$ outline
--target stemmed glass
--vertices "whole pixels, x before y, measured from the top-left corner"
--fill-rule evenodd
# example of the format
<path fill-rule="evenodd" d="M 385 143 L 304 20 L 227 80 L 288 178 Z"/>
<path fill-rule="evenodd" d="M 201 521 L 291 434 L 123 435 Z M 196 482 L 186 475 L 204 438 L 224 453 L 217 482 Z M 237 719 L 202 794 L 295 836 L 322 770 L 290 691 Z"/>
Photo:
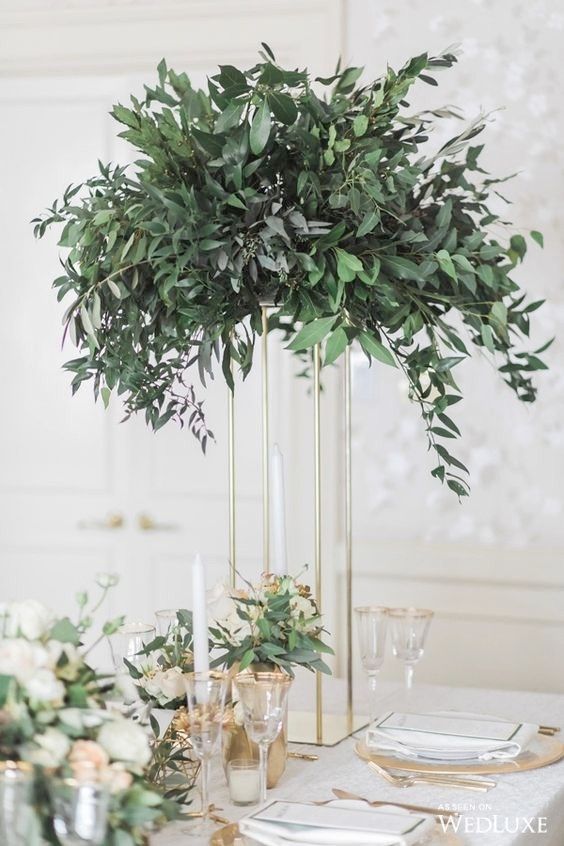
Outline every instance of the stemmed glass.
<path fill-rule="evenodd" d="M 266 801 L 267 779 L 267 759 L 269 746 L 278 737 L 283 725 L 287 708 L 287 699 L 292 680 L 287 674 L 280 672 L 252 672 L 246 671 L 237 675 L 233 681 L 243 710 L 244 725 L 249 739 L 258 745 L 259 751 L 260 779 L 260 802 Z"/>
<path fill-rule="evenodd" d="M 118 685 L 123 695 L 125 705 L 130 705 L 137 700 L 137 692 L 134 683 L 125 664 L 125 660 L 139 670 L 147 660 L 146 656 L 140 654 L 146 645 L 155 638 L 156 631 L 154 626 L 146 623 L 133 622 L 121 625 L 110 642 L 114 664 L 116 672 Z"/>
<path fill-rule="evenodd" d="M 192 673 L 184 676 L 186 686 L 189 721 L 188 729 L 194 753 L 201 760 L 201 778 L 202 818 L 200 823 L 195 823 L 183 833 L 201 837 L 211 837 L 215 827 L 209 816 L 209 774 L 211 758 L 216 750 L 221 734 L 228 681 L 228 675 L 224 673 L 209 671 Z"/>
<path fill-rule="evenodd" d="M 178 624 L 177 609 L 163 609 L 155 611 L 155 616 L 157 620 L 157 627 L 159 635 L 167 638 L 173 629 Z"/>
<path fill-rule="evenodd" d="M 434 614 L 432 610 L 408 607 L 388 609 L 388 615 L 390 624 L 393 654 L 404 663 L 405 677 L 405 683 L 407 694 L 411 691 L 413 683 L 414 667 L 423 655 L 426 638 Z"/>
<path fill-rule="evenodd" d="M 29 763 L 6 761 L 0 763 L 0 842 L 5 846 L 24 846 L 29 842 L 30 828 L 32 820 L 32 805 L 33 769 Z"/>
<path fill-rule="evenodd" d="M 94 846 L 102 846 L 106 839 L 107 826 L 110 798 L 108 790 L 100 784 L 79 782 L 73 779 L 62 779 L 51 782 L 50 789 L 53 811 L 53 825 L 59 842 L 64 846 L 83 846 L 87 844 Z"/>
<path fill-rule="evenodd" d="M 378 716 L 376 705 L 377 678 L 384 660 L 388 618 L 388 609 L 381 606 L 366 606 L 355 608 L 359 635 L 362 666 L 368 677 L 368 689 L 369 717 L 371 723 Z"/>

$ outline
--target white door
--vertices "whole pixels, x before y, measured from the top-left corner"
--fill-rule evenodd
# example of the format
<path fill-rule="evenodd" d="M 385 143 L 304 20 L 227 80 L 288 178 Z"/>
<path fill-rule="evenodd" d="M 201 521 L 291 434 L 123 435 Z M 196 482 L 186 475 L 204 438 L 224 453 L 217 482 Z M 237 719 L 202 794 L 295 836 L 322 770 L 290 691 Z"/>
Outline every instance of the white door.
<path fill-rule="evenodd" d="M 120 426 L 120 405 L 113 399 L 107 412 L 95 405 L 88 385 L 71 398 L 69 377 L 60 367 L 74 352 L 69 344 L 61 352 L 62 312 L 49 283 L 60 273 L 55 232 L 35 243 L 30 221 L 68 186 L 95 173 L 97 159 L 124 161 L 132 154 L 115 136 L 120 127 L 107 115 L 111 106 L 154 78 L 156 62 L 165 54 L 173 66 L 189 72 L 200 85 L 221 61 L 252 66 L 262 39 L 269 41 L 287 66 L 309 66 L 317 73 L 329 73 L 339 53 L 340 23 L 339 2 L 314 0 L 281 4 L 221 3 L 143 4 L 142 8 L 100 3 L 71 8 L 65 3 L 50 3 L 48 14 L 33 0 L 0 9 L 0 105 L 2 116 L 0 165 L 3 307 L 0 319 L 0 383 L 4 408 L 0 418 L 0 600 L 36 596 L 64 613 L 72 610 L 75 592 L 90 585 L 96 572 L 109 569 L 121 574 L 121 584 L 113 599 L 113 609 L 136 619 L 149 619 L 156 608 L 190 604 L 189 562 L 198 549 L 209 564 L 209 581 L 227 576 L 228 527 L 226 422 L 227 391 L 220 377 L 206 394 L 206 405 L 216 440 L 205 459 L 189 432 L 169 426 L 153 435 L 140 417 Z M 280 444 L 292 473 L 288 480 L 292 567 L 311 558 L 309 501 L 304 506 L 303 473 L 310 473 L 307 436 L 311 426 L 306 385 L 291 378 L 292 363 L 271 343 L 272 435 Z M 261 570 L 260 369 L 236 390 L 238 567 L 249 576 Z M 131 41 L 135 28 L 135 53 L 121 47 Z"/>

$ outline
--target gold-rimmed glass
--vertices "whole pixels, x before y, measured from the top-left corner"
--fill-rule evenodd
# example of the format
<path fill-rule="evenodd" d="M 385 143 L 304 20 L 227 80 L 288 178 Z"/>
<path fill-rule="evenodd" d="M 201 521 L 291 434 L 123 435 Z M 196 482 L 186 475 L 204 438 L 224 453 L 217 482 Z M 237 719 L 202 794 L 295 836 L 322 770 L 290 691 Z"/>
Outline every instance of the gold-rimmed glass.
<path fill-rule="evenodd" d="M 377 679 L 385 657 L 385 653 L 388 619 L 388 608 L 381 606 L 363 606 L 354 608 L 358 628 L 361 662 L 368 679 L 368 693 L 369 717 L 371 723 L 377 716 Z"/>
<path fill-rule="evenodd" d="M 411 691 L 413 683 L 414 668 L 423 655 L 428 631 L 434 614 L 432 610 L 410 607 L 406 608 L 392 608 L 388 610 L 388 614 L 393 655 L 404 663 L 405 683 L 407 693 Z"/>
<path fill-rule="evenodd" d="M 33 769 L 30 764 L 23 762 L 4 761 L 0 763 L 0 842 L 5 846 L 25 846 L 29 841 L 32 822 L 33 788 Z"/>
<path fill-rule="evenodd" d="M 188 719 L 188 732 L 194 753 L 201 760 L 201 786 L 202 808 L 200 822 L 195 822 L 184 833 L 199 837 L 210 837 L 215 830 L 215 826 L 209 815 L 209 773 L 211 760 L 218 747 L 221 734 L 229 676 L 225 673 L 210 671 L 190 673 L 184 676 L 187 697 Z"/>
<path fill-rule="evenodd" d="M 157 623 L 157 630 L 160 636 L 168 638 L 168 637 L 171 632 L 178 624 L 177 609 L 161 609 L 156 611 L 155 610 L 155 615 Z"/>
<path fill-rule="evenodd" d="M 283 726 L 287 711 L 287 699 L 292 680 L 290 676 L 282 672 L 259 672 L 245 671 L 235 676 L 234 683 L 236 693 L 243 710 L 243 717 L 245 729 L 250 740 L 258 745 L 259 751 L 260 779 L 260 798 L 262 802 L 266 801 L 267 779 L 267 759 L 269 746 L 278 736 Z"/>
<path fill-rule="evenodd" d="M 147 661 L 147 657 L 140 654 L 147 644 L 154 640 L 156 633 L 155 627 L 149 623 L 139 622 L 130 622 L 119 627 L 117 631 L 110 639 L 110 644 L 116 675 L 117 684 L 122 694 L 125 705 L 132 705 L 139 697 L 133 680 L 130 675 L 126 661 L 137 669 L 140 670 Z"/>

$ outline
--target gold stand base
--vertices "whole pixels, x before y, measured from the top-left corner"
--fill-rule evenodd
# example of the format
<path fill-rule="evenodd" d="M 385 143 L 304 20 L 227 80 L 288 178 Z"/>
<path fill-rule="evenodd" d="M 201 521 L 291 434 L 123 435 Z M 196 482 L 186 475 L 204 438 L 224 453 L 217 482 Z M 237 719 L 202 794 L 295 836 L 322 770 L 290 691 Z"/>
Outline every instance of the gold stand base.
<path fill-rule="evenodd" d="M 352 727 L 346 715 L 336 714 L 323 714 L 322 721 L 322 742 L 318 743 L 316 737 L 316 714 L 313 712 L 293 711 L 288 712 L 288 742 L 325 746 L 334 746 L 354 733 L 367 726 L 369 722 L 369 717 L 361 715 L 354 715 L 352 721 Z"/>

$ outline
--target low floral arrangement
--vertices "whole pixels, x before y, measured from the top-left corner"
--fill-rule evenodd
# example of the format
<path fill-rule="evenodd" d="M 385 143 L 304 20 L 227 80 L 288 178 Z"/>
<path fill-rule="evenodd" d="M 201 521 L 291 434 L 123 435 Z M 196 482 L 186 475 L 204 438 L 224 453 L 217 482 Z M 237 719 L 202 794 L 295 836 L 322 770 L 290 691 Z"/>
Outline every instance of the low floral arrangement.
<path fill-rule="evenodd" d="M 130 674 L 134 680 L 141 700 L 155 707 L 176 710 L 185 703 L 185 687 L 182 675 L 193 671 L 192 631 L 192 613 L 186 610 L 177 610 L 177 623 L 172 625 L 166 635 L 157 637 L 145 646 L 142 652 L 146 657 L 139 668 L 126 661 Z"/>
<path fill-rule="evenodd" d="M 333 654 L 333 650 L 320 639 L 324 631 L 317 605 L 309 587 L 290 576 L 264 575 L 262 580 L 257 586 L 247 583 L 247 590 L 231 590 L 223 585 L 217 585 L 210 599 L 209 612 L 213 621 L 210 630 L 215 647 L 222 652 L 219 662 L 230 668 L 237 664 L 241 671 L 253 664 L 272 664 L 293 676 L 293 666 L 301 666 L 313 671 L 319 671 L 330 674 L 330 669 L 322 659 L 321 654 Z"/>
<path fill-rule="evenodd" d="M 98 640 L 88 649 L 82 647 L 84 636 L 92 624 L 92 616 L 116 581 L 112 577 L 99 580 L 102 595 L 92 608 L 88 609 L 88 596 L 84 593 L 77 596 L 81 614 L 75 624 L 68 618 L 57 618 L 41 604 L 31 600 L 7 605 L 0 612 L 0 759 L 26 761 L 34 765 L 34 818 L 25 844 L 59 843 L 53 828 L 53 814 L 49 786 L 57 778 L 71 777 L 79 782 L 106 784 L 111 796 L 106 846 L 132 846 L 146 843 L 148 833 L 177 815 L 177 806 L 163 797 L 146 779 L 145 770 L 152 757 L 150 740 L 142 727 L 106 707 L 103 688 L 112 680 L 97 674 L 87 662 L 88 652 L 104 637 L 114 633 L 123 620 L 119 618 L 106 623 Z"/>

